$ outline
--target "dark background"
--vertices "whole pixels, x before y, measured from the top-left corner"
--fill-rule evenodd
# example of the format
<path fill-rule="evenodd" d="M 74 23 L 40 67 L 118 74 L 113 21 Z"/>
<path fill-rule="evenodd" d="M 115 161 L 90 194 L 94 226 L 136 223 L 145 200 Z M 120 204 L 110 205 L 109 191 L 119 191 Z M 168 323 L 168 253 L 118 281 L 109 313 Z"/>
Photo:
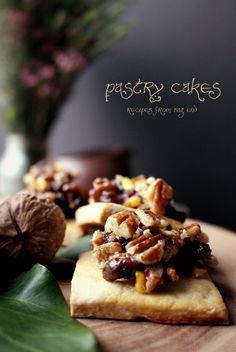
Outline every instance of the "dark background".
<path fill-rule="evenodd" d="M 189 205 L 193 216 L 231 228 L 236 229 L 234 200 L 235 194 L 236 164 L 235 134 L 236 126 L 235 106 L 236 98 L 236 42 L 235 38 L 236 26 L 236 4 L 234 0 L 221 1 L 217 0 L 200 1 L 178 0 L 143 0 L 131 5 L 124 16 L 124 20 L 131 17 L 137 19 L 137 24 L 124 39 L 114 46 L 85 71 L 77 81 L 70 97 L 61 111 L 59 122 L 52 132 L 50 146 L 53 155 L 71 151 L 88 149 L 111 145 L 118 145 L 130 148 L 135 151 L 132 166 L 132 174 L 145 173 L 165 178 L 175 188 L 175 199 Z M 197 106 L 198 110 L 197 114 L 187 114 L 182 120 L 173 114 L 163 118 L 141 117 L 137 115 L 133 118 L 126 112 L 127 106 L 151 107 L 146 96 L 139 96 L 126 102 L 117 96 L 112 96 L 109 103 L 105 103 L 104 91 L 107 83 L 135 81 L 139 78 L 146 81 L 163 82 L 166 88 L 162 103 L 153 105 L 168 106 Z M 194 76 L 200 82 L 221 82 L 222 96 L 215 101 L 208 99 L 203 103 L 198 101 L 196 95 L 176 95 L 170 92 L 168 88 L 171 82 L 189 82 Z M 0 150 L 2 153 L 4 142 L 4 130 L 0 130 Z"/>

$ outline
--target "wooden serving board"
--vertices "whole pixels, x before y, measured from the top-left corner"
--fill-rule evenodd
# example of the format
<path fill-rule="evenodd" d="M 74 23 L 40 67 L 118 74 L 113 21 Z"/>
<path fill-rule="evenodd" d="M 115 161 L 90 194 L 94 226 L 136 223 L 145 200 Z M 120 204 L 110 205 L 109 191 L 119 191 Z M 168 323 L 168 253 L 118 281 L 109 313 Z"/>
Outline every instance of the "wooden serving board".
<path fill-rule="evenodd" d="M 175 326 L 158 324 L 146 321 L 133 321 L 135 322 L 95 319 L 80 319 L 81 322 L 91 328 L 94 332 L 104 352 L 126 352 L 130 351 L 135 352 L 201 352 L 236 352 L 236 233 L 230 231 L 223 228 L 198 221 L 201 225 L 203 231 L 209 235 L 211 248 L 218 259 L 219 263 L 218 267 L 211 272 L 211 276 L 219 289 L 229 309 L 231 322 L 230 326 L 199 326 L 181 325 Z M 70 287 L 70 283 L 60 283 L 61 287 L 66 299 L 69 303 Z"/>

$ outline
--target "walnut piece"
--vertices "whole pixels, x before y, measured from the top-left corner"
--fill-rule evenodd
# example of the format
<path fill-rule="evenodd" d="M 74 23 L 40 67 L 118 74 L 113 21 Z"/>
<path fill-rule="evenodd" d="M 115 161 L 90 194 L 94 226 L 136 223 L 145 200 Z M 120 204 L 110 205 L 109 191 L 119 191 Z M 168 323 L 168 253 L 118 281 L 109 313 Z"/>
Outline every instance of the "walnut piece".
<path fill-rule="evenodd" d="M 163 217 L 164 216 L 159 216 L 155 214 L 149 210 L 142 210 L 138 209 L 134 211 L 138 216 L 140 220 L 141 223 L 146 227 L 158 227 L 163 228 L 161 227 L 166 227 L 170 224 L 167 218 Z"/>
<path fill-rule="evenodd" d="M 162 215 L 165 214 L 165 208 L 170 202 L 173 198 L 173 188 L 169 185 L 163 180 L 163 179 L 159 178 L 155 180 L 154 180 L 147 189 L 142 193 L 143 197 L 147 200 L 150 206 L 150 208 L 153 213 Z"/>
<path fill-rule="evenodd" d="M 140 223 L 139 217 L 138 216 L 135 212 L 131 211 L 122 211 L 110 216 L 107 220 L 105 226 L 105 231 L 108 232 L 113 232 L 115 233 L 117 237 L 124 237 L 125 239 L 132 238 L 135 234 Z"/>
<path fill-rule="evenodd" d="M 105 262 L 112 256 L 117 253 L 121 253 L 122 251 L 122 247 L 120 243 L 118 242 L 107 242 L 109 243 L 105 243 L 97 247 L 96 251 L 95 249 L 95 254 L 99 263 Z"/>
<path fill-rule="evenodd" d="M 161 240 L 158 240 L 158 243 L 154 244 L 155 245 L 150 244 L 150 247 L 141 252 L 137 254 L 134 254 L 134 259 L 138 262 L 148 265 L 159 263 L 162 259 L 164 253 L 164 249 L 165 241 Z M 152 239 L 153 239 L 159 236 L 154 236 L 156 237 L 152 237 Z"/>
<path fill-rule="evenodd" d="M 45 264 L 50 262 L 61 245 L 64 239 L 66 223 L 64 215 L 61 209 L 53 203 L 36 197 L 24 192 L 20 192 L 0 205 L 0 272 L 3 276 L 14 275 L 22 271 L 29 269 L 33 264 L 38 263 Z"/>

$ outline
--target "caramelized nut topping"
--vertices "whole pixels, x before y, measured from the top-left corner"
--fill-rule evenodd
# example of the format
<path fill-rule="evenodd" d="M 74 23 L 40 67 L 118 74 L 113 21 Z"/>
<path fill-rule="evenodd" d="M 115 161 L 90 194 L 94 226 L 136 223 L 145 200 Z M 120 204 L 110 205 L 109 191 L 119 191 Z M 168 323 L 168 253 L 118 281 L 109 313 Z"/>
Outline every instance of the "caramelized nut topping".
<path fill-rule="evenodd" d="M 155 214 L 164 215 L 168 216 L 169 212 L 169 217 L 183 222 L 185 217 L 184 213 L 176 211 L 171 203 L 173 199 L 173 188 L 160 178 L 148 177 L 141 175 L 132 178 L 116 175 L 114 179 L 109 180 L 108 178 L 98 178 L 94 180 L 92 188 L 89 193 L 89 202 L 112 202 L 121 204 L 131 208 L 142 209 L 150 209 Z M 150 226 L 149 224 L 145 226 Z"/>
<path fill-rule="evenodd" d="M 39 196 L 41 198 L 49 200 L 53 202 L 59 206 L 63 211 L 67 219 L 74 217 L 75 212 L 79 206 L 86 204 L 87 200 L 86 201 L 87 195 L 80 185 L 79 175 L 74 175 L 68 171 L 64 169 L 63 164 L 54 163 L 56 164 L 41 166 L 43 167 L 33 166 L 31 167 L 28 174 L 25 174 L 24 181 L 30 194 Z"/>
<path fill-rule="evenodd" d="M 169 224 L 169 220 L 163 217 L 159 217 L 149 210 L 141 210 L 137 209 L 136 212 L 136 213 L 139 217 L 142 224 L 146 227 L 167 227 Z"/>
<path fill-rule="evenodd" d="M 154 245 L 149 248 L 138 254 L 134 255 L 134 257 L 137 261 L 146 265 L 148 265 L 155 264 L 160 262 L 163 256 L 164 252 L 164 242 L 165 241 L 161 240 L 156 244 Z"/>
<path fill-rule="evenodd" d="M 150 293 L 159 286 L 167 282 L 179 280 L 182 275 L 191 275 L 194 277 L 199 277 L 205 273 L 205 266 L 213 262 L 213 258 L 209 245 L 198 238 L 207 240 L 206 236 L 202 233 L 199 224 L 193 224 L 176 228 L 171 225 L 166 218 L 146 210 L 123 211 L 110 216 L 105 225 L 105 231 L 96 231 L 91 242 L 92 249 L 99 262 L 103 265 L 103 276 L 106 280 L 113 281 L 117 279 L 125 279 L 136 278 L 135 288 L 139 293 Z"/>
<path fill-rule="evenodd" d="M 136 232 L 138 227 L 140 223 L 140 221 L 138 217 L 134 212 L 130 211 L 122 211 L 110 216 L 107 220 L 105 226 L 105 231 L 108 232 L 113 232 L 118 236 L 123 237 L 127 239 L 133 237 Z"/>
<path fill-rule="evenodd" d="M 120 243 L 118 242 L 109 242 L 111 243 L 100 244 L 102 245 L 98 246 L 95 252 L 97 258 L 99 263 L 104 262 L 106 262 L 111 256 L 116 254 L 117 253 L 121 253 L 122 251 L 122 247 Z"/>

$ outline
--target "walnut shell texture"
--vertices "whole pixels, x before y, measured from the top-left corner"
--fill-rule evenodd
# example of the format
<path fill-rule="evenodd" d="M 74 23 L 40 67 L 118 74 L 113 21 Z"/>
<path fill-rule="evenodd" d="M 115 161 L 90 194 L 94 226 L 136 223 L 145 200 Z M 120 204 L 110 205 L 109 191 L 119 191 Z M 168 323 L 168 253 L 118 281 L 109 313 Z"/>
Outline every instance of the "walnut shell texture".
<path fill-rule="evenodd" d="M 4 202 L 0 205 L 0 274 L 9 273 L 13 275 L 28 269 L 35 263 L 47 264 L 52 260 L 63 241 L 65 233 L 66 224 L 64 215 L 61 209 L 52 202 L 31 195 L 25 192 L 20 192 Z"/>

